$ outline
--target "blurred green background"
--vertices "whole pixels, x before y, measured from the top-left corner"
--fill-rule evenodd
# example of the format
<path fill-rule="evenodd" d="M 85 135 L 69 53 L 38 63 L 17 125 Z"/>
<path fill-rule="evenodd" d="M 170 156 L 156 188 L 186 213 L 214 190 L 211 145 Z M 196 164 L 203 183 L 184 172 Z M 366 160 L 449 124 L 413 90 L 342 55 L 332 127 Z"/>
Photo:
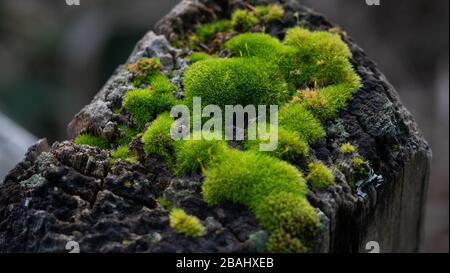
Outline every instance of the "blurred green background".
<path fill-rule="evenodd" d="M 0 0 L 0 178 L 19 160 L 14 153 L 21 155 L 29 144 L 37 138 L 47 137 L 50 142 L 66 139 L 66 126 L 73 116 L 94 96 L 118 65 L 124 62 L 139 39 L 179 1 L 175 0 L 80 0 L 80 6 L 67 6 L 65 0 Z M 381 5 L 377 7 L 365 5 L 365 0 L 303 0 L 301 2 L 325 14 L 349 33 L 366 52 L 376 61 L 400 94 L 402 101 L 414 115 L 420 127 L 433 149 L 434 154 L 427 206 L 425 237 L 423 251 L 448 252 L 448 176 L 449 126 L 448 101 L 449 85 L 448 54 L 449 0 L 381 0 Z M 27 133 L 19 129 L 13 130 L 12 122 L 16 123 L 31 133 Z"/>

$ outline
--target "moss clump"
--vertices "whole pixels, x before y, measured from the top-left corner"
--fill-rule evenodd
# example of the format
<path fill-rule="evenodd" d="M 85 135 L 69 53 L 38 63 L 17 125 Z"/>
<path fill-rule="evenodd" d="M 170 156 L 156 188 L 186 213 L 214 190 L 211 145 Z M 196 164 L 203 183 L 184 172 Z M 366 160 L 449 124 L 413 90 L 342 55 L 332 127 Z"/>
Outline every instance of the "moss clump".
<path fill-rule="evenodd" d="M 232 27 L 232 25 L 231 21 L 227 20 L 220 20 L 215 22 L 203 25 L 202 26 L 198 28 L 196 32 L 198 37 L 202 42 L 206 43 L 213 39 L 217 33 L 226 32 L 230 31 Z"/>
<path fill-rule="evenodd" d="M 266 247 L 269 252 L 276 253 L 305 253 L 309 250 L 302 243 L 299 239 L 291 235 L 280 229 L 273 232 L 270 237 L 266 244 Z"/>
<path fill-rule="evenodd" d="M 245 10 L 236 10 L 232 15 L 231 20 L 232 27 L 236 30 L 245 32 L 250 30 L 253 26 L 257 25 L 259 21 L 257 17 L 253 14 L 255 13 Z"/>
<path fill-rule="evenodd" d="M 153 75 L 158 74 L 162 70 L 163 66 L 158 59 L 150 58 L 141 58 L 138 62 L 126 65 L 126 69 L 133 74 L 133 84 L 138 87 L 143 84 L 148 83 Z"/>
<path fill-rule="evenodd" d="M 138 90 L 133 90 L 126 93 L 123 103 L 124 108 L 130 113 L 132 117 L 134 122 L 139 130 L 142 130 L 145 126 L 145 124 L 162 112 L 169 111 L 174 104 L 175 106 L 175 99 L 171 93 L 158 92 L 154 90 L 150 89 L 136 89 Z M 164 88 L 161 82 L 159 84 L 159 88 Z"/>
<path fill-rule="evenodd" d="M 326 133 L 322 126 L 320 122 L 311 112 L 306 109 L 306 107 L 296 102 L 291 102 L 282 107 L 281 108 L 279 114 L 279 125 L 286 129 L 294 132 L 298 134 L 301 139 L 305 140 L 309 145 L 315 142 L 321 138 L 325 137 Z"/>
<path fill-rule="evenodd" d="M 367 161 L 360 157 L 355 156 L 355 157 L 352 158 L 352 166 L 356 174 L 363 176 L 367 175 L 368 173 L 367 167 L 368 163 Z"/>
<path fill-rule="evenodd" d="M 154 155 L 159 156 L 166 160 L 166 162 L 171 163 L 173 162 L 174 141 L 171 136 L 171 128 L 174 121 L 172 119 L 167 112 L 159 116 L 151 125 L 145 132 L 142 137 L 142 141 L 144 145 L 144 150 L 147 155 Z"/>
<path fill-rule="evenodd" d="M 285 162 L 259 153 L 249 152 L 243 152 L 235 150 L 226 150 L 222 155 L 217 164 L 213 164 L 205 173 L 206 178 L 202 188 L 203 196 L 206 202 L 211 205 L 216 205 L 228 200 L 229 201 L 246 205 L 252 209 L 256 208 L 266 196 L 272 193 L 283 192 L 290 192 L 301 196 L 306 194 L 307 188 L 300 172 L 294 167 Z"/>
<path fill-rule="evenodd" d="M 284 43 L 279 42 L 278 40 L 266 34 L 245 34 L 239 35 L 230 40 L 226 45 L 230 52 L 238 56 L 255 56 L 260 57 L 277 64 L 288 82 L 297 87 L 304 85 L 313 85 L 316 87 L 323 87 L 336 84 L 347 83 L 352 90 L 357 89 L 360 84 L 359 78 L 353 70 L 349 59 L 352 55 L 346 44 L 342 41 L 338 35 L 323 31 L 319 32 L 313 32 L 300 28 L 293 28 L 288 31 Z"/>
<path fill-rule="evenodd" d="M 173 204 L 166 199 L 162 197 L 159 197 L 157 200 L 160 206 L 169 211 L 170 211 L 174 208 Z"/>
<path fill-rule="evenodd" d="M 312 163 L 308 165 L 309 169 L 309 173 L 307 177 L 306 178 L 307 182 L 314 188 L 319 189 L 326 189 L 330 187 L 334 182 L 334 175 L 333 175 L 331 170 L 321 163 Z"/>
<path fill-rule="evenodd" d="M 74 141 L 74 143 L 80 145 L 86 145 L 94 147 L 97 147 L 101 149 L 107 149 L 109 146 L 108 142 L 104 139 L 100 137 L 95 136 L 90 134 L 80 134 Z"/>
<path fill-rule="evenodd" d="M 278 130 L 278 145 L 276 149 L 272 151 L 264 152 L 271 156 L 290 162 L 296 162 L 307 157 L 308 153 L 308 146 L 306 142 L 300 138 L 298 134 L 294 132 L 289 131 L 279 127 Z M 269 140 L 262 140 L 260 132 L 258 132 L 257 126 L 252 126 L 257 133 L 256 136 L 256 140 L 250 140 L 246 141 L 245 146 L 246 150 L 251 150 L 256 152 L 260 150 L 260 143 L 269 143 Z"/>
<path fill-rule="evenodd" d="M 350 143 L 345 143 L 343 144 L 342 144 L 340 148 L 340 152 L 344 154 L 348 154 L 347 155 L 355 153 L 357 150 L 355 146 Z"/>
<path fill-rule="evenodd" d="M 308 202 L 304 196 L 295 193 L 287 192 L 278 192 L 276 193 L 271 193 L 265 197 L 255 210 L 256 217 L 265 228 L 271 231 L 275 231 L 281 229 L 287 233 L 300 239 L 304 244 L 308 245 L 312 244 L 312 240 L 318 235 L 320 228 L 320 222 L 313 207 Z"/>
<path fill-rule="evenodd" d="M 244 57 L 258 57 L 268 59 L 274 58 L 281 50 L 282 52 L 283 46 L 279 40 L 269 35 L 260 33 L 245 33 L 234 37 L 225 43 L 225 47 L 235 56 Z"/>
<path fill-rule="evenodd" d="M 139 132 L 138 129 L 130 127 L 128 127 L 124 125 L 120 125 L 119 127 L 120 131 L 120 135 L 116 142 L 119 146 L 126 145 L 127 145 L 136 137 Z"/>
<path fill-rule="evenodd" d="M 280 21 L 283 19 L 285 11 L 284 10 L 282 6 L 278 4 L 270 4 L 272 5 L 264 6 L 256 6 L 254 12 L 256 16 L 266 23 L 270 23 L 276 21 Z"/>
<path fill-rule="evenodd" d="M 202 61 L 207 60 L 213 58 L 213 57 L 205 53 L 201 52 L 195 52 L 187 57 L 191 64 L 193 64 Z"/>
<path fill-rule="evenodd" d="M 177 175 L 182 175 L 191 174 L 200 171 L 204 171 L 223 153 L 226 148 L 225 142 L 221 140 L 215 140 L 212 138 L 221 139 L 220 135 L 216 137 L 210 133 L 203 132 L 203 136 L 201 136 L 201 132 L 195 132 L 190 140 L 178 141 L 175 146 L 175 152 L 177 160 L 176 169 Z"/>
<path fill-rule="evenodd" d="M 170 83 L 169 79 L 165 76 L 160 74 L 157 74 L 150 77 L 149 81 L 151 88 L 157 95 L 166 95 L 171 94 L 176 91 L 177 91 L 177 87 L 174 85 Z"/>
<path fill-rule="evenodd" d="M 186 214 L 183 210 L 179 209 L 172 209 L 169 216 L 170 220 L 170 226 L 175 232 L 183 234 L 188 237 L 197 237 L 202 236 L 205 232 L 205 227 L 201 223 L 197 217 Z"/>
<path fill-rule="evenodd" d="M 341 39 L 339 35 L 323 31 L 313 32 L 300 28 L 295 28 L 288 30 L 284 43 L 293 49 L 284 57 L 289 58 L 282 63 L 281 68 L 285 71 L 285 75 L 294 75 L 296 76 L 289 79 L 297 86 L 303 83 L 320 87 L 352 81 L 354 72 L 349 59 L 352 55 L 346 44 Z"/>
<path fill-rule="evenodd" d="M 278 69 L 269 63 L 257 58 L 233 58 L 229 59 L 212 59 L 199 62 L 194 64 L 187 69 L 184 80 L 186 99 L 191 104 L 193 97 L 201 97 L 203 104 L 213 104 L 221 106 L 228 105 L 244 105 L 279 104 L 287 99 L 288 92 L 282 76 L 278 73 Z"/>
<path fill-rule="evenodd" d="M 120 145 L 115 151 L 111 152 L 111 163 L 112 165 L 116 163 L 121 160 L 123 160 L 132 164 L 136 164 L 138 161 L 137 157 L 130 155 L 130 153 L 129 149 L 127 145 Z"/>

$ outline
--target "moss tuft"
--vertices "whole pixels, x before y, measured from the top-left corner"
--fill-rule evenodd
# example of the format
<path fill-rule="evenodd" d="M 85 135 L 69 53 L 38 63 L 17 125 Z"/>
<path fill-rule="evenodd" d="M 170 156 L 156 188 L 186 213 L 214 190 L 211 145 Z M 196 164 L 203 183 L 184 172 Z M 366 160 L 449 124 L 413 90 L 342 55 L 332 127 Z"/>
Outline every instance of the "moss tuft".
<path fill-rule="evenodd" d="M 197 217 L 186 214 L 183 210 L 175 208 L 171 210 L 170 215 L 170 226 L 175 232 L 183 234 L 188 237 L 197 237 L 202 236 L 205 232 L 205 227 L 201 223 Z"/>
<path fill-rule="evenodd" d="M 139 130 L 142 130 L 145 126 L 145 124 L 162 112 L 169 111 L 174 104 L 175 106 L 175 99 L 171 93 L 165 93 L 160 91 L 166 88 L 164 83 L 160 80 L 156 80 L 158 81 L 158 88 L 161 88 L 159 93 L 152 89 L 139 89 L 130 91 L 126 93 L 123 103 L 124 108 L 130 113 L 135 123 Z"/>
<path fill-rule="evenodd" d="M 267 34 L 257 33 L 245 33 L 234 37 L 225 43 L 225 47 L 235 56 L 242 57 L 258 57 L 267 59 L 274 58 L 277 53 L 281 51 L 283 47 L 279 40 Z"/>
<path fill-rule="evenodd" d="M 196 33 L 198 37 L 202 42 L 206 43 L 213 39 L 214 37 L 217 33 L 226 32 L 230 31 L 232 27 L 232 23 L 228 20 L 220 20 L 215 22 L 203 25 L 198 28 Z"/>
<path fill-rule="evenodd" d="M 190 62 L 192 64 L 202 61 L 207 60 L 213 58 L 213 57 L 205 53 L 201 52 L 195 52 L 187 57 L 187 58 Z"/>
<path fill-rule="evenodd" d="M 172 119 L 167 112 L 159 116 L 151 125 L 145 132 L 142 137 L 142 141 L 144 145 L 144 150 L 147 155 L 154 155 L 159 156 L 166 160 L 170 165 L 173 161 L 174 141 L 171 136 L 171 128 L 174 121 Z"/>
<path fill-rule="evenodd" d="M 355 157 L 352 158 L 352 166 L 355 172 L 356 173 L 363 176 L 367 175 L 368 173 L 367 167 L 368 163 L 367 161 L 360 157 L 355 156 Z"/>
<path fill-rule="evenodd" d="M 306 194 L 307 188 L 300 172 L 294 167 L 287 163 L 260 153 L 248 152 L 243 152 L 235 150 L 226 150 L 222 155 L 218 163 L 211 166 L 205 173 L 206 178 L 202 188 L 203 196 L 206 202 L 211 205 L 216 205 L 228 200 L 229 201 L 246 205 L 254 210 L 268 194 L 285 191 L 304 196 Z"/>
<path fill-rule="evenodd" d="M 191 103 L 194 96 L 202 98 L 202 104 L 213 104 L 221 106 L 228 105 L 245 105 L 278 104 L 287 100 L 288 91 L 285 83 L 282 77 L 274 66 L 257 58 L 234 58 L 230 59 L 211 59 L 196 63 L 189 67 L 185 73 L 184 81 L 186 100 Z"/>
<path fill-rule="evenodd" d="M 308 153 L 308 146 L 306 142 L 299 137 L 299 135 L 294 132 L 289 131 L 279 127 L 278 130 L 278 145 L 276 149 L 272 151 L 264 152 L 271 156 L 293 163 L 298 161 L 307 157 Z M 259 132 L 257 132 L 257 136 L 256 140 L 247 140 L 245 144 L 245 148 L 255 152 L 259 151 L 261 143 L 269 143 L 269 140 L 263 140 L 259 136 Z M 255 131 L 258 130 L 257 126 L 253 125 Z"/>
<path fill-rule="evenodd" d="M 314 208 L 310 205 L 305 197 L 296 193 L 286 192 L 278 192 L 276 193 L 271 193 L 265 197 L 255 210 L 256 217 L 265 228 L 271 231 L 281 229 L 293 236 L 298 237 L 304 244 L 308 245 L 312 244 L 312 240 L 317 236 L 320 230 L 320 222 L 317 216 Z"/>
<path fill-rule="evenodd" d="M 304 140 L 309 144 L 314 143 L 321 138 L 325 137 L 326 133 L 318 119 L 302 105 L 296 102 L 291 102 L 282 107 L 281 108 L 279 114 L 279 125 L 288 130 L 292 131 L 296 133 Z"/>
<path fill-rule="evenodd" d="M 125 146 L 129 144 L 137 135 L 139 133 L 138 129 L 134 128 L 131 128 L 124 125 L 120 125 L 119 127 L 120 131 L 120 135 L 116 142 L 119 146 L 125 145 Z"/>
<path fill-rule="evenodd" d="M 169 211 L 170 211 L 174 208 L 173 204 L 166 199 L 162 197 L 159 197 L 157 200 L 160 206 Z"/>
<path fill-rule="evenodd" d="M 357 150 L 355 146 L 350 143 L 345 143 L 343 144 L 342 144 L 340 148 L 340 152 L 344 154 L 348 154 L 347 155 L 355 153 Z"/>
<path fill-rule="evenodd" d="M 176 91 L 177 91 L 177 87 L 174 85 L 170 83 L 169 79 L 165 76 L 160 74 L 156 74 L 149 78 L 149 82 L 152 90 L 154 90 L 155 94 L 160 95 L 166 95 L 171 94 Z"/>
<path fill-rule="evenodd" d="M 126 145 L 120 145 L 115 151 L 111 152 L 111 163 L 112 165 L 116 163 L 121 160 L 123 160 L 132 164 L 136 164 L 138 161 L 138 159 L 134 156 L 130 155 L 129 147 Z"/>
<path fill-rule="evenodd" d="M 242 31 L 244 32 L 248 31 L 259 22 L 258 18 L 251 12 L 246 10 L 236 10 L 232 15 L 231 20 L 232 28 L 238 31 Z"/>
<path fill-rule="evenodd" d="M 101 149 L 107 149 L 109 146 L 108 142 L 104 139 L 100 137 L 95 136 L 90 134 L 80 134 L 74 141 L 74 143 L 80 145 L 86 145 L 94 147 L 97 147 Z"/>
<path fill-rule="evenodd" d="M 143 84 L 147 83 L 153 75 L 158 74 L 162 70 L 163 66 L 158 59 L 150 58 L 141 58 L 138 62 L 129 64 L 126 65 L 126 69 L 133 74 L 133 84 L 138 87 L 139 87 Z"/>
<path fill-rule="evenodd" d="M 285 60 L 280 67 L 285 71 L 285 75 L 296 75 L 290 78 L 297 87 L 303 83 L 310 85 L 313 84 L 319 87 L 347 82 L 351 80 L 351 74 L 354 74 L 351 63 L 349 61 L 352 55 L 348 47 L 341 39 L 339 35 L 323 31 L 313 32 L 300 28 L 293 28 L 288 30 L 285 39 L 285 44 L 289 46 L 293 49 L 286 57 L 289 61 Z"/>
<path fill-rule="evenodd" d="M 291 235 L 280 229 L 273 232 L 270 237 L 266 244 L 266 247 L 269 252 L 276 253 L 305 253 L 309 250 L 302 243 L 299 239 Z"/>
<path fill-rule="evenodd" d="M 334 181 L 334 175 L 333 175 L 331 170 L 321 163 L 312 163 L 308 165 L 309 169 L 309 173 L 306 179 L 309 185 L 310 184 L 313 188 L 320 189 L 326 189 L 333 185 Z"/>
<path fill-rule="evenodd" d="M 256 6 L 254 12 L 257 17 L 261 19 L 266 23 L 270 23 L 276 21 L 280 21 L 283 19 L 285 11 L 284 10 L 282 6 L 278 4 L 270 4 L 272 5 L 264 6 Z"/>
<path fill-rule="evenodd" d="M 176 171 L 178 175 L 185 175 L 194 173 L 200 171 L 204 171 L 211 166 L 212 163 L 217 160 L 217 157 L 221 155 L 226 148 L 225 142 L 221 140 L 206 140 L 209 139 L 213 139 L 215 136 L 209 133 L 203 132 L 203 136 L 198 136 L 199 141 L 195 135 L 202 132 L 195 132 L 193 137 L 189 140 L 175 142 L 175 152 L 177 160 Z M 220 135 L 215 139 L 221 139 Z"/>

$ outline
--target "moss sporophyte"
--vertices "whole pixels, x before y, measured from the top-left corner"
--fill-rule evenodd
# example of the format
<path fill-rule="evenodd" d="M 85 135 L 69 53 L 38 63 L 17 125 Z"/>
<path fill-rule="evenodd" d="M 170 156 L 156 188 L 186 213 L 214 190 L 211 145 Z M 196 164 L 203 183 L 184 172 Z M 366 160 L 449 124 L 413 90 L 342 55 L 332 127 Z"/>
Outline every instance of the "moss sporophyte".
<path fill-rule="evenodd" d="M 350 62 L 352 53 L 337 33 L 323 31 L 314 32 L 297 27 L 288 30 L 283 41 L 264 33 L 246 33 L 235 35 L 236 32 L 254 31 L 257 27 L 283 20 L 285 12 L 279 4 L 235 11 L 229 20 L 221 20 L 200 26 L 186 43 L 186 48 L 202 43 L 206 45 L 221 33 L 234 33 L 232 38 L 225 42 L 222 47 L 227 53 L 225 58 L 197 52 L 187 56 L 190 66 L 184 71 L 182 83 L 177 87 L 170 82 L 170 77 L 162 72 L 163 67 L 157 59 L 145 58 L 127 66 L 136 89 L 128 91 L 124 97 L 122 110 L 131 117 L 131 126 L 122 129 L 124 135 L 115 151 L 111 153 L 112 161 L 124 160 L 130 163 L 139 163 L 130 153 L 126 142 L 142 132 L 141 138 L 146 156 L 156 156 L 167 162 L 177 176 L 203 175 L 202 196 L 211 207 L 227 201 L 245 205 L 255 214 L 262 227 L 271 234 L 266 245 L 269 252 L 305 252 L 311 250 L 320 231 L 320 225 L 315 208 L 306 199 L 308 188 L 314 191 L 324 191 L 333 186 L 334 180 L 333 171 L 321 162 L 313 162 L 310 153 L 310 146 L 326 136 L 324 124 L 336 118 L 360 87 L 361 83 Z M 170 225 L 174 231 L 192 237 L 202 236 L 206 232 L 199 219 L 179 209 L 170 209 Z M 106 149 L 110 147 L 94 136 L 81 136 L 76 142 Z M 349 156 L 358 151 L 349 143 L 341 146 L 340 151 Z M 364 162 L 354 157 L 353 167 L 362 174 Z M 174 95 L 179 87 L 183 87 L 184 99 L 179 101 Z M 299 162 L 306 162 L 303 167 L 304 173 L 298 167 Z"/>

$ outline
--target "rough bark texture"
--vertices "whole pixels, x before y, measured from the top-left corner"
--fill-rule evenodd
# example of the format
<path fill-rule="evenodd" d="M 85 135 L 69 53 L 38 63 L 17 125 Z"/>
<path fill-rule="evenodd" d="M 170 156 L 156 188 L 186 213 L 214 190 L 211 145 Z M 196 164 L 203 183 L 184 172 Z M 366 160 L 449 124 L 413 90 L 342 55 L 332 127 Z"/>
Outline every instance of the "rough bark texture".
<path fill-rule="evenodd" d="M 0 252 L 65 252 L 66 242 L 73 240 L 79 243 L 82 252 L 239 252 L 258 251 L 267 236 L 253 215 L 245 207 L 228 203 L 220 206 L 208 207 L 202 199 L 200 187 L 203 179 L 199 176 L 176 178 L 162 159 L 144 157 L 139 137 L 130 146 L 141 157 L 137 166 L 122 162 L 108 169 L 109 152 L 77 145 L 70 141 L 54 143 L 50 148 L 44 139 L 30 148 L 25 159 L 12 170 L 0 187 Z M 326 124 L 327 137 L 312 147 L 311 153 L 316 158 L 339 167 L 334 169 L 337 182 L 328 190 L 308 193 L 308 198 L 312 205 L 318 208 L 323 230 L 314 252 L 365 252 L 367 241 L 378 241 L 382 252 L 415 252 L 419 249 L 431 151 L 419 132 L 413 118 L 401 103 L 395 90 L 363 51 L 348 36 L 342 35 L 353 53 L 353 65 L 362 79 L 363 86 L 350 103 L 348 109 L 340 113 L 339 118 Z M 187 63 L 182 57 L 182 52 L 172 47 L 168 41 L 175 41 L 195 25 L 230 16 L 232 9 L 247 5 L 250 1 L 201 0 L 197 1 L 183 1 L 157 25 L 156 32 L 149 32 L 137 45 L 128 62 L 133 62 L 144 56 L 159 58 L 167 71 L 173 74 L 172 82 L 180 87 L 182 75 Z M 129 122 L 129 116 L 114 114 L 112 109 L 120 107 L 124 93 L 132 88 L 130 73 L 121 65 L 90 104 L 78 113 L 68 127 L 70 139 L 84 132 L 94 133 L 112 141 L 119 133 L 118 122 Z M 282 38 L 287 28 L 299 25 L 312 30 L 322 30 L 336 27 L 323 17 L 293 1 L 282 1 L 286 11 L 285 21 L 268 28 L 270 34 Z M 201 219 L 207 230 L 205 236 L 194 239 L 172 232 L 168 222 L 168 211 L 158 205 L 156 199 L 161 196 Z M 348 160 L 338 155 L 339 143 L 352 142 L 358 145 L 360 155 L 371 161 L 372 173 L 359 189 L 357 194 L 353 194 L 345 179 L 351 170 Z"/>

